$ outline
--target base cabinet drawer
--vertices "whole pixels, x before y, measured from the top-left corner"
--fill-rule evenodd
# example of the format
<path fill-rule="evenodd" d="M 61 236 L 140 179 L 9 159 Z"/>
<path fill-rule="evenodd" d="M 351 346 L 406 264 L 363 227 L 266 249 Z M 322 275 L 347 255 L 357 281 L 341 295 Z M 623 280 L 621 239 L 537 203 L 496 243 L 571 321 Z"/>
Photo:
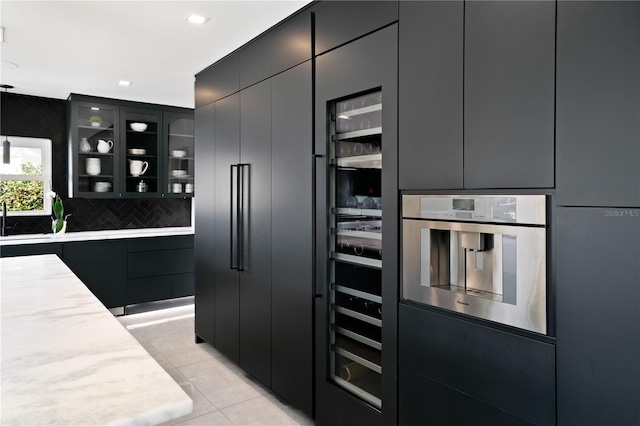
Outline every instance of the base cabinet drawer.
<path fill-rule="evenodd" d="M 485 426 L 531 426 L 534 424 L 517 417 L 505 411 L 489 405 L 456 390 L 438 383 L 409 370 L 401 369 L 399 375 L 399 424 L 409 426 L 421 425 L 426 426 L 457 426 L 462 425 Z"/>
<path fill-rule="evenodd" d="M 399 308 L 399 365 L 404 371 L 409 370 L 446 387 L 460 392 L 473 399 L 537 425 L 555 425 L 556 398 L 555 363 L 555 345 L 538 340 L 517 335 L 431 311 L 401 304 Z M 420 395 L 425 401 L 437 396 L 432 393 L 424 393 Z M 413 397 L 401 391 L 399 400 Z"/>
<path fill-rule="evenodd" d="M 171 298 L 171 276 L 161 276 L 157 277 L 151 277 L 127 280 L 127 305 L 141 303 L 149 302 Z"/>

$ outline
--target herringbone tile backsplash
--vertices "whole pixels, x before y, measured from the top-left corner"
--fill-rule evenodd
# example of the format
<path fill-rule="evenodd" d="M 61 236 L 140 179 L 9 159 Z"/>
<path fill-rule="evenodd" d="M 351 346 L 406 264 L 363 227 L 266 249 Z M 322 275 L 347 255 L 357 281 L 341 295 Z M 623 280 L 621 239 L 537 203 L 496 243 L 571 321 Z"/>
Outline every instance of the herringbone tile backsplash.
<path fill-rule="evenodd" d="M 65 213 L 73 214 L 68 220 L 68 228 L 69 232 L 78 231 L 107 230 L 185 226 L 191 226 L 191 199 L 68 199 L 67 194 L 67 141 L 66 137 L 67 115 L 67 101 L 63 100 L 2 93 L 0 108 L 0 130 L 3 135 L 50 138 L 53 142 L 53 187 L 64 199 Z M 51 232 L 51 217 L 11 217 L 8 221 L 9 226 L 16 226 L 10 234 L 46 233 Z"/>

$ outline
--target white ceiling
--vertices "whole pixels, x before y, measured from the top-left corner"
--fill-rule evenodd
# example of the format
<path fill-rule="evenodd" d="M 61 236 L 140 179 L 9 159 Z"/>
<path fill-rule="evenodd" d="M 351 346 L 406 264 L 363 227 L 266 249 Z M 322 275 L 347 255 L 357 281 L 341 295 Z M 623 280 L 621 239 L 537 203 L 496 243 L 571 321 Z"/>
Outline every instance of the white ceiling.
<path fill-rule="evenodd" d="M 0 56 L 2 60 L 0 83 L 13 85 L 11 92 L 53 98 L 66 99 L 71 92 L 97 96 L 194 108 L 194 75 L 307 4 L 308 0 L 217 1 L 25 1 L 0 0 L 0 23 L 4 28 L 4 42 L 0 44 Z M 211 18 L 204 26 L 195 26 L 184 20 L 191 12 Z M 128 80 L 133 83 L 128 87 L 118 86 L 118 80 Z"/>

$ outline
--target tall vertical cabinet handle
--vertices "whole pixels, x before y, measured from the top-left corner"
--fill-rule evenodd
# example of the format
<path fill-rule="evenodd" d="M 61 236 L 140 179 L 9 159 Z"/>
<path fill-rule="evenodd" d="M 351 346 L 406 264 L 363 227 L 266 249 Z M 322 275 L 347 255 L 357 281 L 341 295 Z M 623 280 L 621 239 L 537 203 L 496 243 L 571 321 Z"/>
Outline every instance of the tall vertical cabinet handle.
<path fill-rule="evenodd" d="M 237 163 L 237 196 L 236 200 L 237 204 L 236 208 L 237 216 L 237 225 L 236 229 L 237 235 L 237 271 L 244 271 L 243 259 L 244 247 L 244 195 L 244 185 L 243 164 Z"/>
<path fill-rule="evenodd" d="M 230 167 L 230 252 L 230 269 L 238 269 L 237 258 L 237 252 L 234 252 L 234 236 L 237 237 L 237 228 L 238 224 L 236 219 L 236 229 L 234 229 L 234 179 L 236 179 L 236 189 L 237 187 L 237 174 L 238 164 L 231 164 Z M 237 193 L 236 196 L 236 215 L 237 213 Z M 234 263 L 234 254 L 236 254 L 236 263 Z M 236 172 L 234 177 L 234 168 Z"/>
<path fill-rule="evenodd" d="M 248 164 L 238 163 L 238 201 L 239 199 L 238 208 L 238 270 L 242 271 L 246 270 L 245 260 L 244 256 L 246 251 L 244 246 L 245 238 L 245 228 L 246 224 L 245 213 L 245 199 L 249 198 L 250 190 L 249 186 L 250 184 L 250 165 Z"/>

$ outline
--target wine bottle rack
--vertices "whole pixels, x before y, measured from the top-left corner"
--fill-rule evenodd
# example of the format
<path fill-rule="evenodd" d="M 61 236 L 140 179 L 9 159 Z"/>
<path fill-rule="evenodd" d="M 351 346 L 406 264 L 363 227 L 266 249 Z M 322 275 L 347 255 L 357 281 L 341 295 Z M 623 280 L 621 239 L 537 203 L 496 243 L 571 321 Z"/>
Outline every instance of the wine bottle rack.
<path fill-rule="evenodd" d="M 383 300 L 381 295 L 382 245 L 382 204 L 381 181 L 383 163 L 382 130 L 382 92 L 378 91 L 335 101 L 330 107 L 330 226 L 331 230 L 329 247 L 330 281 L 329 291 L 331 308 L 329 317 L 330 343 L 330 378 L 337 384 L 378 409 L 382 409 L 381 386 L 383 349 L 381 337 Z"/>

